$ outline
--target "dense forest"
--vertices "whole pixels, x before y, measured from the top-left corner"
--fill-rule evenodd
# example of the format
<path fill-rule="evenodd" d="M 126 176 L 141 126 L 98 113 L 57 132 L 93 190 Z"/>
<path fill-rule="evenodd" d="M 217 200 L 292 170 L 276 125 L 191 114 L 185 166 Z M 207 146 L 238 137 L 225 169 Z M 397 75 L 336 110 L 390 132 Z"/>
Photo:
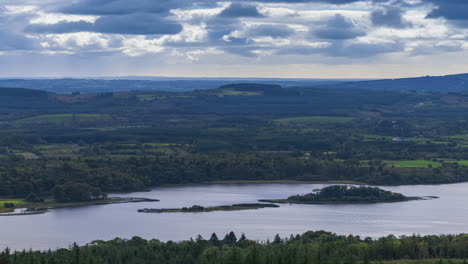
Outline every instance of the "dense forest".
<path fill-rule="evenodd" d="M 175 92 L 144 91 L 88 94 L 75 93 L 66 95 L 28 89 L 0 88 L 0 196 L 36 196 L 42 198 L 60 194 L 55 187 L 80 184 L 87 197 L 104 197 L 101 192 L 141 190 L 160 185 L 245 180 L 270 181 L 282 180 L 303 181 L 341 181 L 391 185 L 406 184 L 432 184 L 468 181 L 468 110 L 468 93 L 440 93 L 421 92 L 375 91 L 294 87 L 249 83 L 222 86 L 216 89 Z"/>
<path fill-rule="evenodd" d="M 110 241 L 95 241 L 81 248 L 75 244 L 68 249 L 49 250 L 44 252 L 36 251 L 24 251 L 16 252 L 6 249 L 0 254 L 0 264 L 7 264 L 138 264 L 153 263 L 182 264 L 189 264 L 193 263 L 202 264 L 268 264 L 272 263 L 295 264 L 346 264 L 389 263 L 393 264 L 420 263 L 435 264 L 466 263 L 465 259 L 468 258 L 468 237 L 464 235 L 418 236 L 405 236 L 398 238 L 392 235 L 378 239 L 364 238 L 357 236 L 344 236 L 322 231 L 310 232 L 284 239 L 276 236 L 273 241 L 257 242 L 248 239 L 243 235 L 237 238 L 233 231 L 220 239 L 215 233 L 207 240 L 199 236 L 194 240 L 176 243 L 170 241 L 165 243 L 154 239 L 150 241 L 137 237 L 127 240 L 117 238 Z"/>

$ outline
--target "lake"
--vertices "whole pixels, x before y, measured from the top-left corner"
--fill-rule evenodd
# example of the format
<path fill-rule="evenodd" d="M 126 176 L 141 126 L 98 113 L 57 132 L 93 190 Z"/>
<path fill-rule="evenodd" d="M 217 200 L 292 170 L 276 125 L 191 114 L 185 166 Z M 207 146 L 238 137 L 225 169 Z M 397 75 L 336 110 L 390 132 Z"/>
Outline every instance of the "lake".
<path fill-rule="evenodd" d="M 151 192 L 144 192 L 110 195 L 122 197 L 138 197 L 160 199 L 160 202 L 119 204 L 57 209 L 43 215 L 13 216 L 0 217 L 0 246 L 16 249 L 54 249 L 58 247 L 67 247 L 75 241 L 82 245 L 95 240 L 109 240 L 116 237 L 127 238 L 138 236 L 149 239 L 154 238 L 164 241 L 172 240 L 177 241 L 195 238 L 199 233 L 207 239 L 215 231 L 221 239 L 227 232 L 234 231 L 239 237 L 244 232 L 249 239 L 260 240 L 272 239 L 277 233 L 284 237 L 309 231 L 324 230 L 344 234 L 378 237 L 390 234 L 398 235 L 425 234 L 450 234 L 468 232 L 468 184 L 402 186 L 392 187 L 381 186 L 381 188 L 411 196 L 439 196 L 439 199 L 382 204 L 328 205 L 292 205 L 282 204 L 280 208 L 269 208 L 254 210 L 225 212 L 148 214 L 136 212 L 140 208 L 171 208 L 188 207 L 194 205 L 211 206 L 241 203 L 254 203 L 259 199 L 285 198 L 292 195 L 309 193 L 314 189 L 330 186 L 326 184 L 244 184 L 210 185 L 154 188 Z"/>

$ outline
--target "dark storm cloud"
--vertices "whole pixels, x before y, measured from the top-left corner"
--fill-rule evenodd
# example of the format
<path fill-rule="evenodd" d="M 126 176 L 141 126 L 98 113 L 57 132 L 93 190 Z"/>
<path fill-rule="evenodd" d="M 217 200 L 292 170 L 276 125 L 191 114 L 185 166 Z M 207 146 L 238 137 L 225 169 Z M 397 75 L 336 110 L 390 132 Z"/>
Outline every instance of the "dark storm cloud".
<path fill-rule="evenodd" d="M 404 20 L 403 16 L 404 12 L 401 8 L 393 6 L 383 6 L 376 9 L 371 12 L 371 20 L 374 26 L 383 26 L 397 28 L 404 28 L 410 26 L 410 23 Z"/>
<path fill-rule="evenodd" d="M 57 33 L 90 32 L 143 35 L 158 34 L 178 34 L 182 29 L 182 25 L 163 18 L 173 16 L 170 11 L 177 8 L 191 8 L 216 6 L 216 0 L 198 0 L 192 1 L 184 0 L 80 0 L 67 4 L 61 4 L 55 11 L 59 13 L 81 15 L 96 15 L 101 17 L 95 23 L 79 22 L 63 22 L 52 25 L 31 25 L 26 30 L 31 33 Z M 215 37 L 218 37 L 238 28 L 240 22 L 234 19 L 245 18 L 259 18 L 263 17 L 256 6 L 245 0 L 238 0 L 233 2 L 212 20 L 210 21 L 221 26 L 212 25 L 208 26 L 217 29 L 209 33 Z M 349 31 L 335 27 L 328 30 L 317 29 L 316 34 L 324 38 L 352 38 L 360 33 L 356 31 Z M 258 2 L 269 3 L 316 3 L 345 4 L 356 2 L 358 0 L 262 0 Z M 269 35 L 273 37 L 287 36 L 290 32 L 285 27 L 276 29 L 270 26 L 258 29 L 257 33 L 261 36 Z M 372 0 L 380 2 L 385 0 Z"/>
<path fill-rule="evenodd" d="M 38 44 L 34 39 L 26 37 L 21 30 L 23 24 L 28 23 L 28 17 L 23 15 L 11 16 L 6 14 L 7 11 L 5 7 L 0 4 L 0 51 L 26 51 L 38 49 L 41 47 Z"/>
<path fill-rule="evenodd" d="M 206 36 L 203 42 L 168 41 L 164 46 L 179 48 L 191 47 L 204 48 L 213 47 L 226 52 L 248 57 L 258 56 L 258 51 L 262 49 L 274 50 L 278 54 L 320 53 L 331 56 L 362 57 L 400 50 L 403 45 L 389 41 L 384 44 L 360 44 L 356 38 L 366 35 L 370 25 L 359 20 L 352 20 L 338 13 L 331 18 L 319 21 L 312 25 L 301 24 L 309 27 L 309 34 L 302 29 L 296 33 L 293 27 L 286 26 L 287 21 L 278 21 L 273 17 L 267 17 L 269 13 L 259 13 L 258 3 L 283 3 L 287 4 L 318 3 L 339 5 L 355 3 L 360 0 L 258 0 L 254 1 L 234 0 L 217 14 L 195 16 L 197 20 L 191 18 L 183 21 L 177 21 L 175 9 L 192 10 L 203 8 L 219 7 L 218 1 L 214 0 L 72 0 L 68 2 L 57 1 L 47 6 L 46 13 L 52 11 L 57 13 L 79 15 L 94 15 L 99 17 L 94 23 L 85 21 L 73 22 L 62 21 L 56 24 L 28 24 L 7 32 L 0 27 L 0 49 L 30 49 L 35 47 L 34 38 L 27 38 L 21 31 L 32 34 L 56 34 L 80 32 L 93 32 L 109 34 L 142 35 L 172 35 L 182 31 L 182 22 L 192 25 L 203 25 L 203 30 L 206 30 Z M 391 1 L 393 5 L 389 6 L 389 0 L 368 0 L 374 4 L 370 16 L 373 26 L 380 27 L 405 28 L 412 25 L 403 19 L 404 12 L 410 8 L 404 0 Z M 467 0 L 422 0 L 426 3 L 433 3 L 436 8 L 427 16 L 431 18 L 442 17 L 455 22 L 461 25 L 468 20 Z M 262 46 L 255 42 L 256 37 L 291 38 L 291 46 L 279 47 L 262 42 Z M 329 43 L 329 46 L 311 47 L 294 41 L 305 36 L 308 41 Z M 332 11 L 342 7 L 330 7 Z M 360 28 L 355 21 L 361 21 L 358 25 L 365 24 Z M 291 9 L 302 8 L 301 4 Z M 107 36 L 112 39 L 120 36 Z M 32 0 L 13 0 L 27 2 Z"/>
<path fill-rule="evenodd" d="M 252 27 L 248 30 L 247 34 L 251 37 L 264 37 L 281 38 L 285 38 L 291 36 L 295 31 L 291 28 L 287 26 L 281 25 L 260 25 Z"/>
<path fill-rule="evenodd" d="M 127 14 L 129 15 L 109 16 L 103 16 L 99 18 L 93 23 L 81 21 L 79 22 L 62 22 L 55 24 L 34 24 L 27 27 L 25 32 L 32 33 L 51 33 L 56 34 L 80 32 L 91 32 L 115 34 L 149 35 L 158 34 L 177 34 L 182 30 L 182 26 L 179 23 L 168 20 L 157 15 L 147 14 Z"/>
<path fill-rule="evenodd" d="M 28 38 L 21 34 L 4 31 L 0 30 L 0 51 L 8 51 L 23 50 L 23 51 L 36 49 L 38 46 L 32 39 Z"/>
<path fill-rule="evenodd" d="M 275 3 L 326 3 L 339 5 L 352 3 L 354 2 L 361 1 L 359 0 L 258 0 L 258 2 Z"/>
<path fill-rule="evenodd" d="M 468 27 L 468 1 L 464 0 L 427 0 L 428 2 L 433 3 L 436 7 L 432 12 L 428 14 L 427 18 L 444 18 L 460 26 Z"/>
<path fill-rule="evenodd" d="M 59 34 L 63 33 L 84 32 L 92 32 L 114 34 L 148 35 L 157 34 L 176 34 L 182 31 L 182 25 L 167 18 L 173 15 L 170 12 L 171 9 L 188 6 L 190 2 L 183 0 L 166 0 L 162 1 L 156 0 L 80 0 L 67 5 L 62 5 L 54 10 L 58 13 L 80 15 L 95 15 L 100 17 L 94 23 L 84 22 L 62 22 L 55 24 L 38 24 L 27 26 L 26 31 L 30 33 L 54 33 Z"/>
<path fill-rule="evenodd" d="M 84 0 L 59 8 L 57 11 L 61 13 L 69 14 L 92 15 L 121 15 L 141 12 L 156 13 L 166 13 L 171 9 L 183 6 L 188 2 L 172 0 L 130 0 Z"/>
<path fill-rule="evenodd" d="M 221 17 L 231 18 L 250 17 L 262 17 L 262 16 L 259 12 L 256 6 L 248 4 L 240 3 L 232 3 L 232 4 L 223 10 L 219 15 Z"/>
<path fill-rule="evenodd" d="M 316 37 L 322 39 L 339 40 L 352 39 L 366 35 L 364 31 L 358 29 L 352 22 L 347 19 L 342 15 L 336 14 L 334 17 L 326 21 L 325 21 L 323 25 L 319 25 L 316 29 L 312 28 L 312 34 Z"/>

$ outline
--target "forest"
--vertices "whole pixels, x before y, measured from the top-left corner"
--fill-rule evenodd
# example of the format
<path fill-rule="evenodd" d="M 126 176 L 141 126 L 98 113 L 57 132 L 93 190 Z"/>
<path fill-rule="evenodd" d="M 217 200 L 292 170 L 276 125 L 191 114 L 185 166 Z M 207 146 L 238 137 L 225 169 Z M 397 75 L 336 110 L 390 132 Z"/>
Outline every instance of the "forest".
<path fill-rule="evenodd" d="M 74 195 L 81 199 L 105 197 L 105 193 L 144 190 L 154 186 L 221 181 L 336 181 L 386 185 L 454 183 L 468 181 L 468 122 L 468 93 L 441 93 L 406 91 L 376 91 L 307 87 L 284 87 L 266 84 L 241 83 L 228 85 L 215 89 L 180 92 L 142 91 L 59 94 L 30 89 L 0 88 L 0 196 L 25 198 L 30 195 L 43 199 L 56 195 L 61 200 L 58 186 L 77 185 L 84 193 Z"/>
<path fill-rule="evenodd" d="M 391 235 L 377 239 L 338 235 L 323 231 L 316 231 L 294 236 L 287 238 L 282 238 L 277 235 L 272 241 L 258 242 L 250 240 L 243 234 L 239 238 L 232 232 L 220 238 L 216 234 L 212 234 L 207 240 L 200 236 L 189 241 L 177 242 L 162 242 L 156 239 L 148 240 L 137 237 L 128 240 L 119 238 L 109 241 L 96 241 L 81 247 L 75 244 L 66 249 L 62 249 L 43 251 L 13 251 L 6 249 L 0 253 L 0 264 L 134 264 L 157 263 L 180 264 L 268 264 L 272 263 L 295 264 L 365 264 L 369 263 L 382 264 L 386 263 L 391 264 L 425 263 L 430 264 L 465 264 L 468 257 L 468 235 L 461 235 L 419 236 L 419 235 L 396 237 Z"/>

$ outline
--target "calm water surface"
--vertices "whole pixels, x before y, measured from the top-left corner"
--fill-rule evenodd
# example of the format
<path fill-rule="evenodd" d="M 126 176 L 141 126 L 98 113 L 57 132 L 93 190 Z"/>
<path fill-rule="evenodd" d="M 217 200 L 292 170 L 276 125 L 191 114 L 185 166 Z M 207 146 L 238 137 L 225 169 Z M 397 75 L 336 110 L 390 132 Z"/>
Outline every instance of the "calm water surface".
<path fill-rule="evenodd" d="M 225 212 L 193 213 L 144 214 L 136 211 L 142 208 L 175 208 L 194 205 L 211 206 L 255 202 L 259 199 L 283 198 L 297 194 L 305 194 L 316 188 L 322 188 L 329 185 L 317 184 L 251 184 L 217 185 L 155 188 L 150 192 L 133 193 L 117 196 L 126 197 L 140 197 L 160 199 L 162 202 L 150 203 L 120 204 L 58 209 L 42 215 L 0 217 L 0 247 L 8 246 L 14 249 L 45 249 L 69 246 L 73 242 L 84 244 L 98 239 L 107 240 L 117 237 L 128 238 L 139 236 L 150 239 L 155 238 L 163 241 L 172 240 L 176 241 L 185 240 L 200 234 L 206 238 L 216 231 L 219 237 L 232 230 L 239 234 L 243 232 L 251 239 L 260 240 L 272 239 L 277 232 L 284 237 L 310 230 L 325 230 L 343 234 L 352 234 L 375 237 L 391 234 L 399 235 L 416 233 L 425 234 L 459 233 L 468 232 L 468 183 L 447 185 L 383 187 L 385 189 L 411 196 L 439 196 L 441 199 L 384 204 L 334 205 L 283 205 L 279 208 L 269 208 L 256 210 Z"/>

